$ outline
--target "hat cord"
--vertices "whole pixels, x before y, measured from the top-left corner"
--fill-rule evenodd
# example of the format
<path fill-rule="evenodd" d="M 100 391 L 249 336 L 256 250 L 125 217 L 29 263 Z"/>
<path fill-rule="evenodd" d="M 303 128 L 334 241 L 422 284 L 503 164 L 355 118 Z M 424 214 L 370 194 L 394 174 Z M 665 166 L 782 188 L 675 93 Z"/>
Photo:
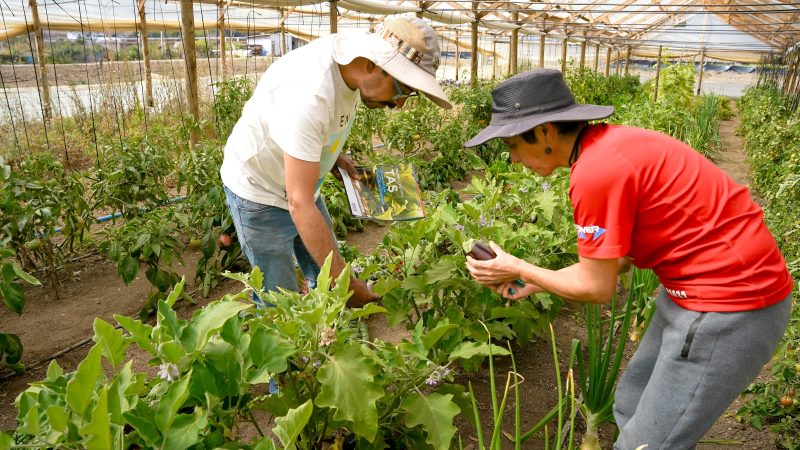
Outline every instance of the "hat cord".
<path fill-rule="evenodd" d="M 589 128 L 588 124 L 584 125 L 578 133 L 568 160 L 568 166 L 572 167 L 577 160 L 579 153 L 580 143 L 583 135 L 585 131 Z"/>

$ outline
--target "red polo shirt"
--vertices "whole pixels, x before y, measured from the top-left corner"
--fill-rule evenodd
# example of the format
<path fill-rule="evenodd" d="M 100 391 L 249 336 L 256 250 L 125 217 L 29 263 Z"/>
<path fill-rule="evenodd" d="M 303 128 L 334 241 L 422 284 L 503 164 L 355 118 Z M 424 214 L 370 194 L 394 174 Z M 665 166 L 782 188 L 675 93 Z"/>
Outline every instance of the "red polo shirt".
<path fill-rule="evenodd" d="M 689 310 L 726 312 L 759 309 L 783 300 L 792 291 L 792 280 L 774 239 L 764 223 L 762 210 L 752 199 L 747 188 L 737 184 L 720 169 L 686 144 L 658 132 L 629 127 L 600 124 L 591 126 L 584 134 L 580 156 L 571 171 L 569 195 L 574 207 L 574 218 L 578 234 L 578 255 L 596 259 L 610 259 L 629 256 L 636 267 L 653 269 L 675 303 Z"/>

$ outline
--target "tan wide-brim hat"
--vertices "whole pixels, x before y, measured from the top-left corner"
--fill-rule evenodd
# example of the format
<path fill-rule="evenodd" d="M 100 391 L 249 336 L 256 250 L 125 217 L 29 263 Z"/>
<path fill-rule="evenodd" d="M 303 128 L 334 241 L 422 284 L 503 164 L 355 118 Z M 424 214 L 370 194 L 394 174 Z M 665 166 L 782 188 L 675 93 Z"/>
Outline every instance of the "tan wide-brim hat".
<path fill-rule="evenodd" d="M 425 95 L 440 107 L 450 109 L 452 105 L 436 79 L 436 71 L 439 65 L 439 46 L 435 31 L 427 22 L 414 16 L 403 16 L 395 19 L 387 20 L 375 34 L 361 31 L 347 31 L 337 34 L 334 43 L 334 58 L 338 64 L 347 64 L 357 57 L 363 57 L 372 61 L 401 83 Z"/>

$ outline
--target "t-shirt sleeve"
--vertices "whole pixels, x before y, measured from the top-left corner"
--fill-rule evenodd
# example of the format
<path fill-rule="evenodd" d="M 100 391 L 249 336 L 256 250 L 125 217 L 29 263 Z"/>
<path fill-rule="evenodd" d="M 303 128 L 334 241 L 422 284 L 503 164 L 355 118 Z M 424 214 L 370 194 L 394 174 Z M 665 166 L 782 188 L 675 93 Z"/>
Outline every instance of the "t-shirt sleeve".
<path fill-rule="evenodd" d="M 270 102 L 266 107 L 265 121 L 269 129 L 269 136 L 284 152 L 300 160 L 315 162 L 320 161 L 325 138 L 329 124 L 328 110 L 330 109 L 319 96 L 309 93 L 307 87 L 296 85 L 283 85 L 274 89 L 268 97 Z"/>
<path fill-rule="evenodd" d="M 629 253 L 638 195 L 637 177 L 629 163 L 618 155 L 601 161 L 587 160 L 573 170 L 570 182 L 570 198 L 574 208 L 574 217 L 577 233 L 578 252 L 580 256 L 596 259 L 613 259 L 625 256 Z"/>

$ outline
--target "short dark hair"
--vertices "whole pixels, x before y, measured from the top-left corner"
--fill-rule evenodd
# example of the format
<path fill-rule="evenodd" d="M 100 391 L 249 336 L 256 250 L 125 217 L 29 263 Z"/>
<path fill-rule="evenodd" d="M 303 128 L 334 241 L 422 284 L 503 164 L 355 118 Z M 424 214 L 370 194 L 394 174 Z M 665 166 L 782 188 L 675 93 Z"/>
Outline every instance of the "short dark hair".
<path fill-rule="evenodd" d="M 585 121 L 565 121 L 561 122 L 551 122 L 556 128 L 559 134 L 567 134 L 575 131 L 588 123 Z M 533 127 L 531 129 L 519 135 L 529 144 L 534 144 L 537 142 Z"/>

